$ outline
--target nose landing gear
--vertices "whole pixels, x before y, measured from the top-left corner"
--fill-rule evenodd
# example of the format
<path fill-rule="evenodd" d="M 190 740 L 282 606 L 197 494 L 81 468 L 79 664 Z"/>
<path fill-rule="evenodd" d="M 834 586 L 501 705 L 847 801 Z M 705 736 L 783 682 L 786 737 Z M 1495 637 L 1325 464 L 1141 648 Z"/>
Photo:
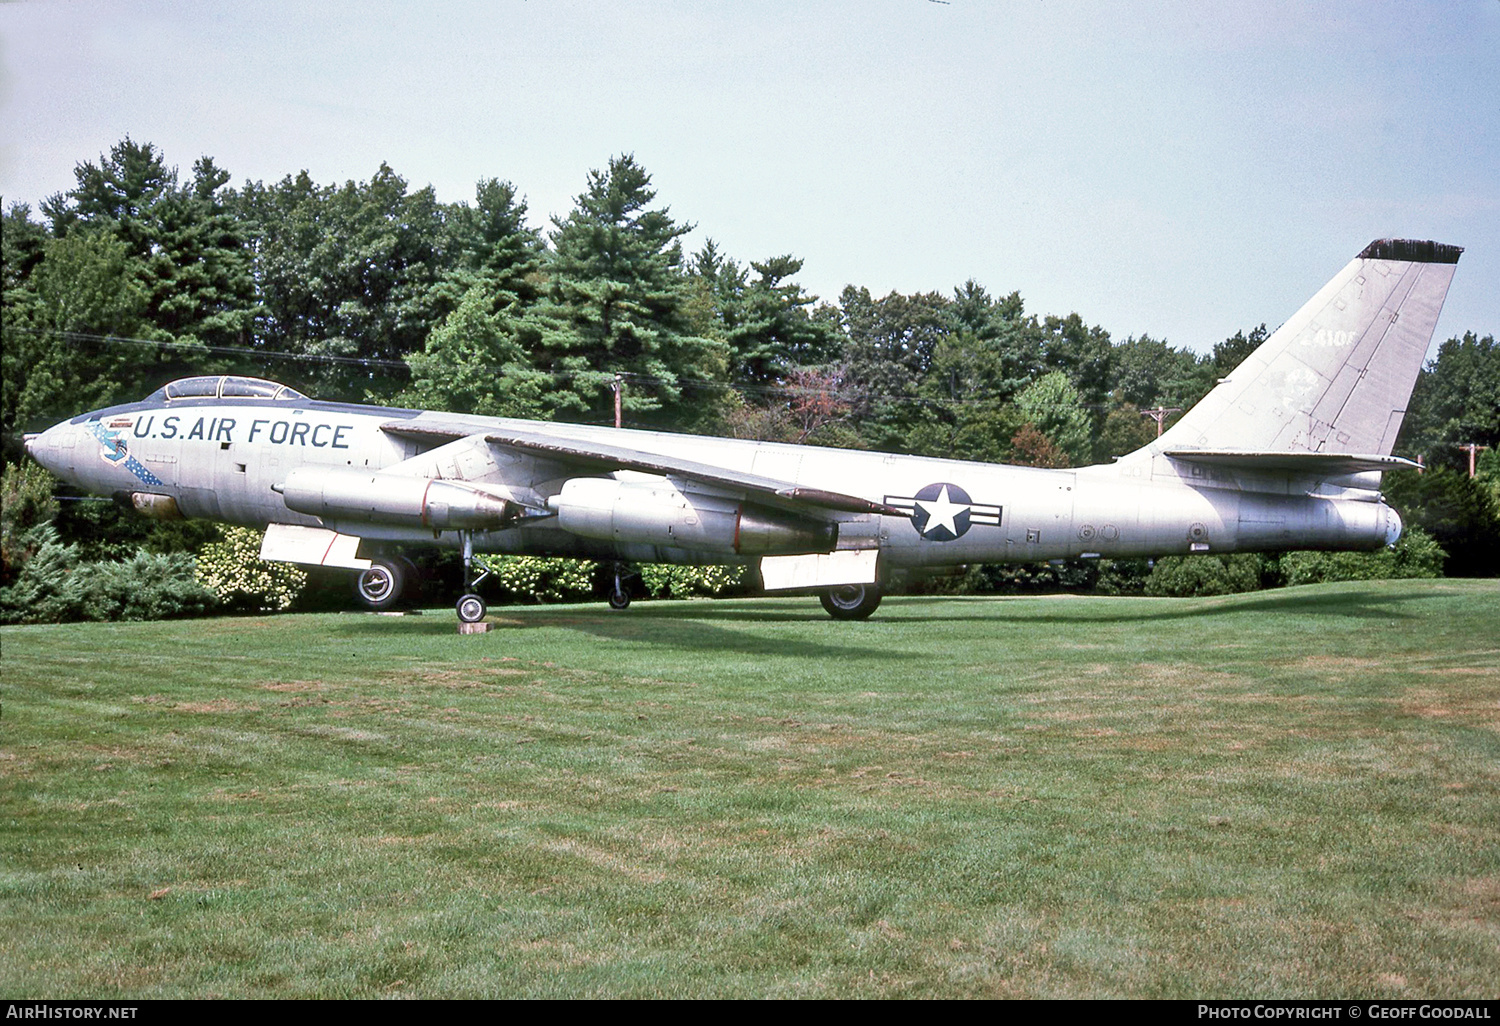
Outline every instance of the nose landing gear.
<path fill-rule="evenodd" d="M 487 614 L 487 605 L 482 597 L 476 591 L 477 587 L 489 573 L 487 569 L 475 577 L 473 573 L 473 539 L 471 531 L 460 531 L 464 569 L 464 593 L 456 605 L 458 619 L 465 623 L 477 623 L 483 620 Z"/>

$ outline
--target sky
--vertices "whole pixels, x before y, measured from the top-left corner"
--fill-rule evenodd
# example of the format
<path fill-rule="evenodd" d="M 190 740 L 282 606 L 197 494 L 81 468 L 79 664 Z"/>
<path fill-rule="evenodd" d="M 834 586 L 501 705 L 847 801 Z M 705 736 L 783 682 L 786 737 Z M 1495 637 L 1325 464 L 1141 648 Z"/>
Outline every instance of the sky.
<path fill-rule="evenodd" d="M 480 3 L 128 2 L 0 3 L 0 197 L 32 204 L 74 185 L 73 169 L 126 137 L 155 144 L 185 177 L 203 154 L 243 181 L 273 182 L 304 169 L 320 184 L 368 180 L 384 161 L 416 188 L 432 185 L 441 201 L 473 201 L 476 181 L 494 177 L 514 183 L 539 228 L 570 210 L 590 171 L 627 152 L 651 173 L 659 202 L 694 229 L 684 243 L 693 252 L 708 238 L 741 263 L 789 253 L 805 261 L 797 282 L 830 301 L 850 282 L 873 292 L 945 292 L 972 278 L 997 296 L 1019 291 L 1031 313 L 1077 313 L 1119 339 L 1144 334 L 1201 352 L 1238 330 L 1281 323 L 1375 237 L 1432 239 L 1466 247 L 1434 340 L 1500 328 L 1500 0 L 1358 0 L 951 1 L 604 3 L 501 0 Z"/>

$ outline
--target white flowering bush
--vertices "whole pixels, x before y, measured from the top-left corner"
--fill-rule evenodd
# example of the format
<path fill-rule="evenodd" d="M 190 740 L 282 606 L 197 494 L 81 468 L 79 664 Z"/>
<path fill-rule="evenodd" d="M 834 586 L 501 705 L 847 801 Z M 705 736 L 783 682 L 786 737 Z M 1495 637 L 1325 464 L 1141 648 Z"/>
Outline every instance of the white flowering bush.
<path fill-rule="evenodd" d="M 684 598 L 695 595 L 717 596 L 744 582 L 745 570 L 744 566 L 683 566 L 667 564 L 643 564 L 639 568 L 642 583 L 648 593 L 654 597 Z"/>
<path fill-rule="evenodd" d="M 204 546 L 197 558 L 196 579 L 224 604 L 233 608 L 263 612 L 279 611 L 288 608 L 300 595 L 308 580 L 307 572 L 295 564 L 260 560 L 259 554 L 264 532 L 244 527 L 228 527 L 223 530 L 223 540 Z"/>
<path fill-rule="evenodd" d="M 491 572 L 494 580 L 514 599 L 547 602 L 585 601 L 591 597 L 597 565 L 594 561 L 559 558 L 505 555 L 476 556 L 476 562 Z"/>

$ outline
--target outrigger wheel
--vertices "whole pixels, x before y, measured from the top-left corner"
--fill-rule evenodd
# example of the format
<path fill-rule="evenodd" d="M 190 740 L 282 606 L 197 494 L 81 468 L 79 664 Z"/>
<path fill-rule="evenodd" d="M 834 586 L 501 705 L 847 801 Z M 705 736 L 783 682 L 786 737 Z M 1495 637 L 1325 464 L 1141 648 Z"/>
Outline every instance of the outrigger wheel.
<path fill-rule="evenodd" d="M 824 608 L 833 618 L 841 620 L 865 620 L 879 607 L 882 596 L 879 586 L 872 584 L 854 584 L 837 587 L 820 593 L 820 600 Z"/>
<path fill-rule="evenodd" d="M 624 576 L 622 564 L 615 564 L 613 585 L 608 598 L 608 606 L 614 610 L 624 610 L 631 604 L 631 597 L 624 583 Z"/>

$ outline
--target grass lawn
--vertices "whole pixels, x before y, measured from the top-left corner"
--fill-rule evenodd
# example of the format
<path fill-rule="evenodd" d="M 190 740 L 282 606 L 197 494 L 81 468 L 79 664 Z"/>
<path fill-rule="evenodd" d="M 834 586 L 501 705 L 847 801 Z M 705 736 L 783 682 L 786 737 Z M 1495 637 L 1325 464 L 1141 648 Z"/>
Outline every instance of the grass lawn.
<path fill-rule="evenodd" d="M 416 617 L 318 615 L 4 629 L 0 726 L 0 997 L 417 996 L 1496 997 L 1500 979 L 1500 582 L 1443 580 L 1319 586 L 1205 600 L 889 598 L 869 623 L 835 623 L 810 599 L 508 608 L 489 635 L 458 636 L 451 609 Z"/>

